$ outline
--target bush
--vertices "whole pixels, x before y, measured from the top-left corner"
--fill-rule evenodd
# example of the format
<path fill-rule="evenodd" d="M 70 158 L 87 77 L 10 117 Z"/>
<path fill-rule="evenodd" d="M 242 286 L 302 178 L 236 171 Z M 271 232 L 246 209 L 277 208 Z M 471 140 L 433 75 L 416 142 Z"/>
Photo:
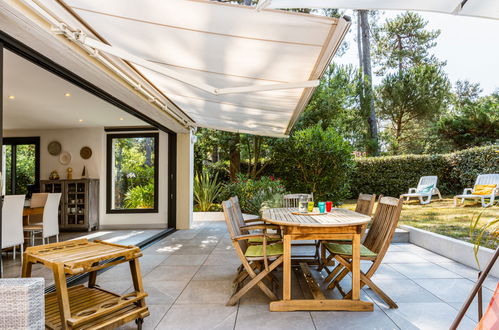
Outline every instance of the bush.
<path fill-rule="evenodd" d="M 478 174 L 499 173 L 499 159 L 498 146 L 488 146 L 469 149 L 449 154 L 423 155 L 412 155 L 360 158 L 356 158 L 356 170 L 352 179 L 351 197 L 356 197 L 360 192 L 382 194 L 386 196 L 397 196 L 408 191 L 408 187 L 416 187 L 419 177 L 429 175 L 438 175 L 438 187 L 442 194 L 452 195 L 461 193 L 465 187 L 472 187 Z"/>
<path fill-rule="evenodd" d="M 245 175 L 239 174 L 236 181 L 226 184 L 223 189 L 222 196 L 224 200 L 226 200 L 234 196 L 238 196 L 240 201 L 241 210 L 245 213 L 258 214 L 263 205 L 272 204 L 275 208 L 275 200 L 284 194 L 285 189 L 281 181 L 272 177 L 262 177 L 259 179 L 255 180 L 247 178 Z"/>
<path fill-rule="evenodd" d="M 288 190 L 294 193 L 314 193 L 315 200 L 333 200 L 336 204 L 349 196 L 349 189 L 350 177 L 354 168 L 352 149 L 349 143 L 342 138 L 333 128 L 321 129 L 320 124 L 294 133 L 289 139 L 280 141 L 276 144 L 273 159 L 274 163 L 271 168 L 282 178 Z"/>
<path fill-rule="evenodd" d="M 197 211 L 205 212 L 210 211 L 214 208 L 216 199 L 219 195 L 221 193 L 222 187 L 218 180 L 218 174 L 215 174 L 211 179 L 208 171 L 203 171 L 203 173 L 196 175 L 194 179 L 194 200 L 196 204 L 195 206 Z"/>
<path fill-rule="evenodd" d="M 154 208 L 154 184 L 150 183 L 142 186 L 136 186 L 132 188 L 128 189 L 125 195 L 124 204 L 127 209 L 133 209 Z"/>

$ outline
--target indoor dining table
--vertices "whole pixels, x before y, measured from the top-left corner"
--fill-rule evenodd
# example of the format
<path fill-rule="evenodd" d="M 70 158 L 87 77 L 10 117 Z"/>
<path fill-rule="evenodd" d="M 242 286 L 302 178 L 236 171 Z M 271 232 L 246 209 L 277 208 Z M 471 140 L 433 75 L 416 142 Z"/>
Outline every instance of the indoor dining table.
<path fill-rule="evenodd" d="M 360 300 L 360 244 L 362 228 L 370 222 L 371 217 L 344 208 L 334 208 L 328 213 L 320 215 L 298 215 L 298 209 L 288 208 L 273 208 L 263 210 L 262 219 L 266 222 L 280 226 L 283 237 L 284 254 L 283 271 L 282 300 L 270 302 L 270 311 L 322 310 L 373 311 L 373 303 Z M 292 261 L 291 248 L 292 242 L 298 240 L 352 240 L 352 293 L 350 299 L 327 299 L 311 275 L 306 264 L 300 263 L 302 271 L 308 272 L 305 277 L 314 299 L 293 299 L 291 295 L 291 275 Z"/>

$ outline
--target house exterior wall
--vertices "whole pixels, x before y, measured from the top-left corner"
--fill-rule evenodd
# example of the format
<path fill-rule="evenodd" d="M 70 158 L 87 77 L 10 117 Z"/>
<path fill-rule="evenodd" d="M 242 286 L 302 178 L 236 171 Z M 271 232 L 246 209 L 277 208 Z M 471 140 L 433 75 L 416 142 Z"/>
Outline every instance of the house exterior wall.
<path fill-rule="evenodd" d="M 58 172 L 61 178 L 66 178 L 66 171 L 69 166 L 73 169 L 73 178 L 79 178 L 85 165 L 90 178 L 100 178 L 99 197 L 99 220 L 101 229 L 142 228 L 167 228 L 168 186 L 168 135 L 160 130 L 159 137 L 159 160 L 158 213 L 124 214 L 106 214 L 106 133 L 103 128 L 81 128 L 76 129 L 32 130 L 4 130 L 4 137 L 17 137 L 40 136 L 40 180 L 46 180 L 54 169 Z M 62 150 L 70 152 L 72 156 L 71 164 L 65 166 L 60 164 L 57 156 L 53 156 L 48 153 L 47 147 L 50 142 L 56 140 L 62 144 Z M 85 146 L 92 148 L 92 157 L 84 161 L 80 156 L 80 149 Z"/>

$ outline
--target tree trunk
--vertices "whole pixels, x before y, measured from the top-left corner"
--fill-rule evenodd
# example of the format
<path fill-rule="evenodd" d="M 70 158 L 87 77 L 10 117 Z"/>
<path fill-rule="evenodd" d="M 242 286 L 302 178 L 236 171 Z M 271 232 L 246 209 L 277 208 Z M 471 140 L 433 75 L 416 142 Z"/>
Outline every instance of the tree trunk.
<path fill-rule="evenodd" d="M 240 134 L 238 133 L 232 133 L 233 135 L 232 139 L 231 139 L 229 147 L 230 161 L 229 172 L 231 181 L 235 181 L 237 175 L 240 171 Z"/>
<path fill-rule="evenodd" d="M 368 153 L 371 155 L 379 155 L 379 147 L 377 123 L 372 86 L 372 76 L 370 47 L 370 34 L 368 16 L 368 10 L 359 10 L 361 37 L 362 38 L 358 41 L 362 43 L 362 47 L 358 47 L 363 51 L 360 56 L 362 61 L 363 85 L 363 91 L 364 101 L 362 106 L 366 107 L 365 109 L 368 114 L 369 135 L 370 139 L 368 146 Z"/>

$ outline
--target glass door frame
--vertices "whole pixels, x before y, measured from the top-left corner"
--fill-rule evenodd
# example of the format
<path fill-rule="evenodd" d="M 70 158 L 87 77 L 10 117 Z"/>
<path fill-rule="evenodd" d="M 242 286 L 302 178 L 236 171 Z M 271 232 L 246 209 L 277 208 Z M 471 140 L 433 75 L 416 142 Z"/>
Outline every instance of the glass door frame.
<path fill-rule="evenodd" d="M 2 141 L 2 149 L 4 145 L 11 145 L 11 170 L 10 168 L 11 179 L 10 186 L 11 192 L 16 193 L 16 173 L 17 149 L 15 146 L 19 145 L 23 145 L 30 144 L 35 145 L 35 178 L 34 185 L 39 187 L 40 181 L 40 137 L 4 137 Z M 7 181 L 7 176 L 6 178 L 7 169 L 4 169 L 5 175 L 5 184 Z"/>

